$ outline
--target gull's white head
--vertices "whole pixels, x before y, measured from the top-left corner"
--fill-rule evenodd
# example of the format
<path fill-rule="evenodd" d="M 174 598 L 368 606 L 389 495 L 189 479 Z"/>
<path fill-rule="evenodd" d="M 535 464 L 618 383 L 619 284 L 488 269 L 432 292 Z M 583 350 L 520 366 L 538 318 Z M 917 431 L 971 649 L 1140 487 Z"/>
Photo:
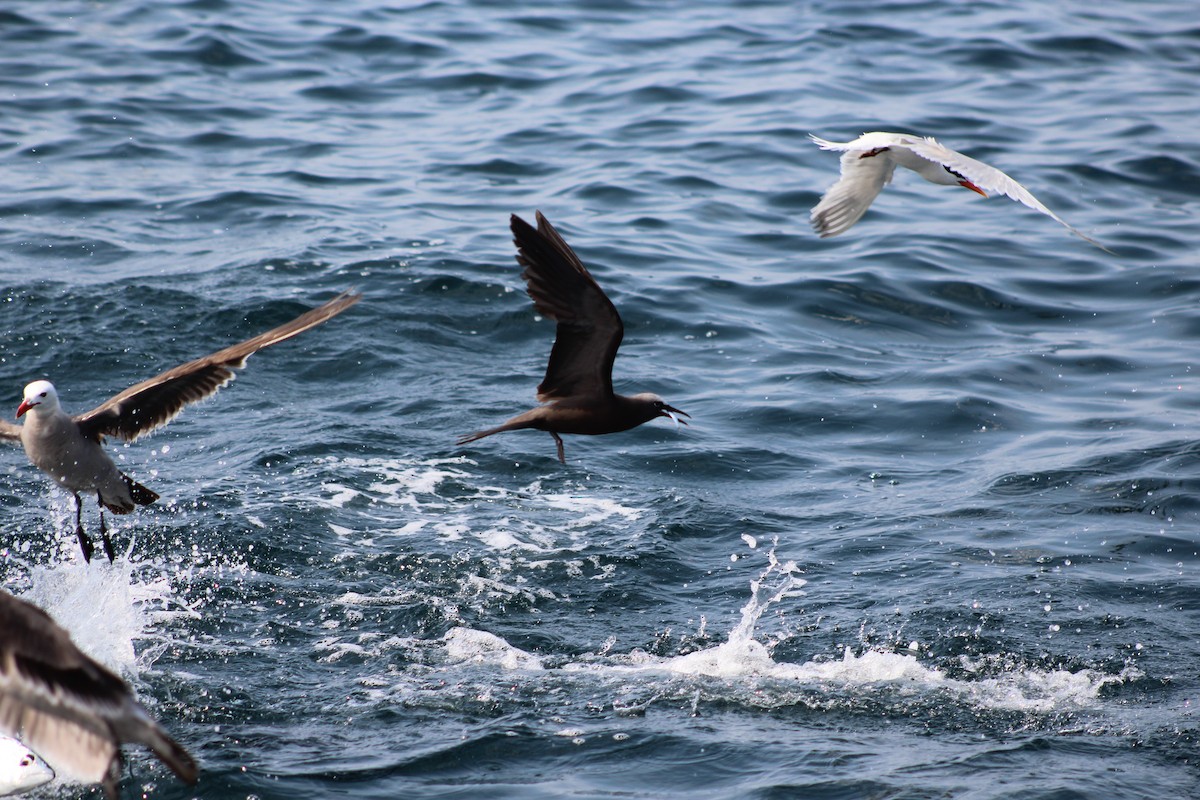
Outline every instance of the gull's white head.
<path fill-rule="evenodd" d="M 20 742 L 7 736 L 0 736 L 0 790 L 3 794 L 22 793 L 48 782 L 55 777 L 54 771 L 37 755 Z"/>
<path fill-rule="evenodd" d="M 58 395 L 53 384 L 45 380 L 37 380 L 25 386 L 23 400 L 18 409 L 16 415 L 19 418 L 29 411 L 36 409 L 47 411 L 53 410 L 59 407 Z"/>

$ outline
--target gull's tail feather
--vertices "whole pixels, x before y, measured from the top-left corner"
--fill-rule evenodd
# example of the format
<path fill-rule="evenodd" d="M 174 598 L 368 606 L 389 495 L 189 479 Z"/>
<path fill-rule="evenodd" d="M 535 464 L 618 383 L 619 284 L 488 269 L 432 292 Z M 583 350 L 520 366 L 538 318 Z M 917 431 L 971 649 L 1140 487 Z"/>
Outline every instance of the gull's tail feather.
<path fill-rule="evenodd" d="M 155 492 L 137 482 L 125 475 L 122 475 L 130 491 L 133 501 L 138 505 L 143 506 L 151 504 L 158 500 L 160 496 Z"/>

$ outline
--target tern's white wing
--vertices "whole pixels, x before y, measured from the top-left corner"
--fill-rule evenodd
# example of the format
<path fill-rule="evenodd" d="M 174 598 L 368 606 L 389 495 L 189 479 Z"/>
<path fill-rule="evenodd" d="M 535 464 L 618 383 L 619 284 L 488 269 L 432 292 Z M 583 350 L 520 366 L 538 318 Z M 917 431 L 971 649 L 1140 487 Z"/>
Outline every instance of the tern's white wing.
<path fill-rule="evenodd" d="M 1043 204 L 1022 185 L 1002 171 L 947 147 L 932 138 L 905 137 L 905 141 L 898 143 L 920 157 L 939 164 L 961 175 L 984 191 L 1004 195 L 1050 217 L 1084 240 L 1107 252 L 1112 253 L 1108 248 L 1071 226 Z"/>
<path fill-rule="evenodd" d="M 829 188 L 810 214 L 810 220 L 814 228 L 822 238 L 838 235 L 852 226 L 860 219 L 883 188 L 891 180 L 896 164 L 886 151 L 886 146 L 878 148 L 873 154 L 870 149 L 858 149 L 858 141 L 849 143 L 833 143 L 813 136 L 812 140 L 824 149 L 844 151 L 840 161 L 841 174 L 839 180 Z"/>
<path fill-rule="evenodd" d="M 910 141 L 922 138 L 909 134 L 882 132 L 868 132 L 849 142 L 835 142 L 824 139 L 810 133 L 809 138 L 823 150 L 840 151 L 856 151 L 860 152 L 889 147 L 895 145 L 907 145 Z"/>

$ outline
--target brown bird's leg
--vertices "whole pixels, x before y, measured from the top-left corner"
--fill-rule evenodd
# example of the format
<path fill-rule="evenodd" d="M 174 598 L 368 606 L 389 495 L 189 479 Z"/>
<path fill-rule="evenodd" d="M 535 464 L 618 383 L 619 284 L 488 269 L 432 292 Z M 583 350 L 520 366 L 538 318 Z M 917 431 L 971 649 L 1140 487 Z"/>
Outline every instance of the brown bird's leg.
<path fill-rule="evenodd" d="M 105 552 L 109 559 L 110 563 L 114 562 L 114 553 L 113 546 L 108 533 L 103 514 L 104 507 L 102 502 L 100 502 L 100 496 L 98 492 L 98 504 L 100 508 L 100 532 Z"/>
<path fill-rule="evenodd" d="M 553 431 L 550 432 L 556 443 L 557 456 L 559 461 L 565 465 L 565 461 L 564 448 L 563 442 L 559 435 Z"/>
<path fill-rule="evenodd" d="M 87 536 L 82 525 L 81 517 L 82 509 L 82 504 L 78 493 L 74 493 L 76 508 L 76 535 L 84 556 L 85 562 L 90 563 L 94 548 L 93 544 Z"/>

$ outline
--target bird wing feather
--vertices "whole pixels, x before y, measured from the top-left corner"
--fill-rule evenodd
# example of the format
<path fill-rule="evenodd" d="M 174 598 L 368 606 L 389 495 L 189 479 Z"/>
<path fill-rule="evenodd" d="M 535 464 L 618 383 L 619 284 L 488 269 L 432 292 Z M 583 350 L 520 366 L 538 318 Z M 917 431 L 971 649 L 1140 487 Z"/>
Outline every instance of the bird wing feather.
<path fill-rule="evenodd" d="M 860 219 L 892 177 L 896 166 L 894 161 L 887 153 L 887 145 L 871 148 L 859 148 L 855 142 L 837 143 L 810 136 L 822 149 L 841 151 L 839 180 L 830 187 L 810 213 L 810 222 L 820 237 L 825 238 L 843 233 Z"/>
<path fill-rule="evenodd" d="M 623 336 L 623 325 L 617 310 L 571 248 L 539 210 L 536 214 L 537 230 L 515 214 L 511 219 L 511 227 L 528 292 L 538 313 L 557 322 L 556 336 L 544 378 L 536 391 L 540 401 L 576 396 L 611 396 L 613 392 L 611 375 L 614 360 Z"/>
<path fill-rule="evenodd" d="M 111 780 L 121 741 L 147 743 L 182 780 L 195 782 L 197 769 L 194 760 L 146 715 L 123 680 L 81 652 L 69 638 L 69 634 L 42 610 L 5 592 L 0 595 L 0 731 L 19 736 L 41 755 L 80 779 L 96 782 Z"/>
<path fill-rule="evenodd" d="M 984 191 L 1003 195 L 1050 217 L 1084 240 L 1107 252 L 1112 253 L 1107 247 L 1076 229 L 1043 204 L 1021 184 L 1003 171 L 944 146 L 931 137 L 907 137 L 902 145 L 918 156 L 950 168 Z"/>
<path fill-rule="evenodd" d="M 347 292 L 279 327 L 211 354 L 175 367 L 125 390 L 94 409 L 76 417 L 75 421 L 84 435 L 97 441 L 107 435 L 127 441 L 132 441 L 168 423 L 188 405 L 211 396 L 235 377 L 233 370 L 243 367 L 246 359 L 255 352 L 293 337 L 332 318 L 360 300 L 362 294 Z"/>
<path fill-rule="evenodd" d="M 0 441 L 2 441 L 16 444 L 20 442 L 20 437 L 21 427 L 5 420 L 0 420 Z"/>

